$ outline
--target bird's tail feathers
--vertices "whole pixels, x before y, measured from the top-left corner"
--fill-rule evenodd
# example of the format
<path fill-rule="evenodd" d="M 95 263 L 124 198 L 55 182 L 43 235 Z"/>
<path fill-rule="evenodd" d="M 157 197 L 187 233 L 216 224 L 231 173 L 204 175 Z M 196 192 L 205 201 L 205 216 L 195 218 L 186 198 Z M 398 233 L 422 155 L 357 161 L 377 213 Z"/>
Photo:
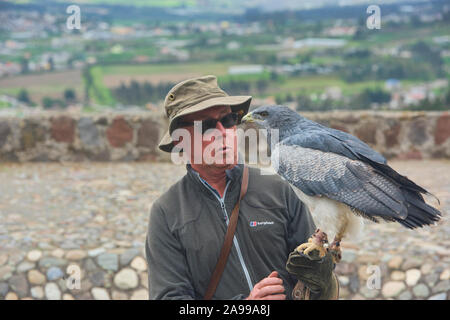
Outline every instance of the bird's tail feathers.
<path fill-rule="evenodd" d="M 440 206 L 440 200 L 433 194 L 429 192 L 425 189 L 412 181 L 407 177 L 400 174 L 390 167 L 389 165 L 385 164 L 377 163 L 365 157 L 364 157 L 371 165 L 372 167 L 376 169 L 381 173 L 389 177 L 393 180 L 400 185 L 400 187 L 408 189 L 417 193 L 422 193 L 432 197 L 437 201 Z"/>
<path fill-rule="evenodd" d="M 415 193 L 409 190 L 402 189 L 403 193 L 405 196 L 406 202 L 408 209 L 408 216 L 403 220 L 396 220 L 400 223 L 406 227 L 412 229 L 423 226 L 427 225 L 431 225 L 440 220 L 441 215 L 442 215 L 440 211 L 425 203 L 422 197 L 419 193 Z"/>

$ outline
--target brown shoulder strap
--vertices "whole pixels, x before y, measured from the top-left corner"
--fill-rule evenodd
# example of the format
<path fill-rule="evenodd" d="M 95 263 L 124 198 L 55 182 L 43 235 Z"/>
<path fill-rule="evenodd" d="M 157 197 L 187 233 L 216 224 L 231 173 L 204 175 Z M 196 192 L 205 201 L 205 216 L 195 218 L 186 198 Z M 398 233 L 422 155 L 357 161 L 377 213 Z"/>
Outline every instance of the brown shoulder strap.
<path fill-rule="evenodd" d="M 244 196 L 247 190 L 248 184 L 248 167 L 244 165 L 243 172 L 240 194 L 239 198 L 232 212 L 230 219 L 225 237 L 224 243 L 221 250 L 218 261 L 215 268 L 204 296 L 204 300 L 210 300 L 214 294 L 221 277 L 224 269 L 231 249 L 232 243 L 238 220 L 239 210 L 241 200 Z"/>

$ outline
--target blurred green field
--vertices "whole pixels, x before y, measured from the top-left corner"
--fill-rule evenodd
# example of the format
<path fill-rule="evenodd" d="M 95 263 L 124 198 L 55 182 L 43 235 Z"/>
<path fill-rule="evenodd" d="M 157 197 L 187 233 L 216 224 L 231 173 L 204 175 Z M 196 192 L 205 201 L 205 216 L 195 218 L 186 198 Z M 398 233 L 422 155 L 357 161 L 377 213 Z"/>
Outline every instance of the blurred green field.
<path fill-rule="evenodd" d="M 142 75 L 155 76 L 163 74 L 184 73 L 195 73 L 206 74 L 223 75 L 227 74 L 229 67 L 235 64 L 230 62 L 216 63 L 218 62 L 209 62 L 205 63 L 185 63 L 155 64 L 133 65 L 114 65 L 102 66 L 102 71 L 105 76 L 112 75 Z"/>
<path fill-rule="evenodd" d="M 195 0 L 127 0 L 125 4 L 123 0 L 88 0 L 90 1 L 82 0 L 53 0 L 56 2 L 76 4 L 82 4 L 88 2 L 91 4 L 98 4 L 121 5 L 130 5 L 137 6 L 160 7 L 167 7 L 165 8 L 185 6 L 188 7 L 193 6 L 198 2 Z M 13 0 L 9 2 L 20 4 L 29 3 L 35 3 L 40 1 L 36 0 Z"/>
<path fill-rule="evenodd" d="M 264 97 L 290 94 L 294 95 L 301 94 L 319 94 L 331 87 L 338 87 L 345 96 L 357 94 L 366 89 L 384 88 L 384 81 L 365 81 L 349 83 L 334 75 L 314 75 L 290 77 L 280 77 L 276 80 L 270 80 L 270 72 L 266 71 L 260 74 L 228 75 L 228 68 L 236 64 L 229 62 L 211 63 L 204 63 L 152 64 L 136 65 L 118 65 L 96 66 L 91 68 L 92 84 L 90 94 L 95 102 L 105 105 L 115 102 L 109 91 L 123 82 L 126 83 L 132 80 L 143 82 L 148 81 L 155 84 L 170 82 L 175 83 L 191 77 L 210 74 L 218 76 L 219 85 L 232 81 L 247 81 L 254 84 L 259 80 L 267 80 L 269 84 L 263 94 L 253 95 Z M 55 74 L 43 74 L 38 77 L 34 75 L 24 75 L 15 78 L 3 79 L 0 85 L 0 94 L 5 94 L 17 96 L 21 88 L 26 88 L 33 102 L 40 103 L 44 96 L 55 98 L 60 98 L 65 89 L 74 89 L 78 98 L 82 98 L 84 94 L 84 88 L 86 82 L 81 73 L 74 74 L 60 73 L 55 80 Z M 408 87 L 417 83 L 417 81 L 402 81 L 402 87 Z M 450 59 L 446 59 L 448 63 Z"/>

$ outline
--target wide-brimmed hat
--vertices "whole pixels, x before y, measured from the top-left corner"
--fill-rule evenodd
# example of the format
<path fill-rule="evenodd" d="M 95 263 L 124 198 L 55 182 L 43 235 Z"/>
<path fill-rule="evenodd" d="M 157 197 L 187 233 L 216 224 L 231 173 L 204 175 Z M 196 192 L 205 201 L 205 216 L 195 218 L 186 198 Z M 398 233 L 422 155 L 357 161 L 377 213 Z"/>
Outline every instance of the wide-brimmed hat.
<path fill-rule="evenodd" d="M 231 107 L 232 112 L 238 112 L 238 124 L 246 113 L 247 114 L 252 98 L 251 96 L 230 96 L 219 87 L 217 82 L 217 78 L 213 75 L 209 75 L 186 80 L 174 86 L 168 93 L 165 99 L 164 104 L 165 111 L 169 121 L 169 129 L 163 137 L 158 146 L 162 151 L 171 152 L 174 146 L 172 141 L 171 134 L 177 127 L 178 122 L 182 116 L 196 112 L 216 106 L 226 105 Z"/>

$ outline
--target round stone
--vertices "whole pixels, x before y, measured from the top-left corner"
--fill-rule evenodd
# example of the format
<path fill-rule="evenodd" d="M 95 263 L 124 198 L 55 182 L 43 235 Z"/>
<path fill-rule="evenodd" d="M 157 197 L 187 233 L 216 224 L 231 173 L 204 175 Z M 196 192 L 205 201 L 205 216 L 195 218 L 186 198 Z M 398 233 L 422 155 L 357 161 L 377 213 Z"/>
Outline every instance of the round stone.
<path fill-rule="evenodd" d="M 403 257 L 399 256 L 394 256 L 394 257 L 390 259 L 388 263 L 388 267 L 392 269 L 400 269 L 401 265 L 403 261 Z"/>
<path fill-rule="evenodd" d="M 118 256 L 117 254 L 109 253 L 103 253 L 97 257 L 97 261 L 98 265 L 102 267 L 103 269 L 108 270 L 117 271 L 118 269 Z"/>
<path fill-rule="evenodd" d="M 30 291 L 31 292 L 31 296 L 36 299 L 43 299 L 44 297 L 44 291 L 42 287 L 40 286 L 34 286 L 36 287 L 32 287 Z"/>
<path fill-rule="evenodd" d="M 16 270 L 20 273 L 26 272 L 34 268 L 35 266 L 35 264 L 31 262 L 27 261 L 23 261 L 18 265 Z"/>
<path fill-rule="evenodd" d="M 360 290 L 360 292 L 364 297 L 368 299 L 372 299 L 379 295 L 379 289 L 371 289 L 366 286 L 363 286 Z"/>
<path fill-rule="evenodd" d="M 40 272 L 41 271 L 35 270 L 30 270 L 28 273 L 28 281 L 31 283 L 29 284 L 41 285 L 39 284 L 44 284 L 46 280 L 45 275 Z"/>
<path fill-rule="evenodd" d="M 39 260 L 42 256 L 42 251 L 38 250 L 33 250 L 27 253 L 27 259 L 32 262 L 35 262 Z"/>
<path fill-rule="evenodd" d="M 16 252 L 18 253 L 10 254 L 9 257 L 9 261 L 8 261 L 10 265 L 15 265 L 21 262 L 24 258 L 26 254 L 23 252 Z"/>
<path fill-rule="evenodd" d="M 131 263 L 131 267 L 139 271 L 143 271 L 147 270 L 147 264 L 145 260 L 142 257 L 138 256 L 134 258 Z"/>
<path fill-rule="evenodd" d="M 22 298 L 27 296 L 29 287 L 26 277 L 22 274 L 18 274 L 13 276 L 9 279 L 9 285 L 12 290 L 20 297 Z"/>
<path fill-rule="evenodd" d="M 14 270 L 11 266 L 7 265 L 0 267 L 0 280 L 8 280 L 12 275 L 12 273 Z"/>
<path fill-rule="evenodd" d="M 91 293 L 95 300 L 110 300 L 110 298 L 109 294 L 107 290 L 103 288 L 96 287 L 91 289 Z"/>
<path fill-rule="evenodd" d="M 91 257 L 95 257 L 105 252 L 105 249 L 101 247 L 97 248 L 96 248 L 88 251 L 88 255 Z"/>
<path fill-rule="evenodd" d="M 114 283 L 118 288 L 126 290 L 129 289 L 133 289 L 137 287 L 139 282 L 138 276 L 134 270 L 130 268 L 124 268 L 114 276 Z"/>
<path fill-rule="evenodd" d="M 368 273 L 368 269 L 367 265 L 363 265 L 358 268 L 358 272 L 359 278 L 363 280 L 367 280 L 370 276 L 371 275 L 369 271 Z"/>
<path fill-rule="evenodd" d="M 130 300 L 148 300 L 149 298 L 148 294 L 148 290 L 143 289 L 139 289 L 139 290 L 134 291 L 131 297 L 130 296 Z"/>
<path fill-rule="evenodd" d="M 450 291 L 450 280 L 443 280 L 436 284 L 433 288 L 433 293 L 443 292 L 448 291 Z"/>
<path fill-rule="evenodd" d="M 61 300 L 61 292 L 57 285 L 54 283 L 47 283 L 45 286 L 45 294 L 48 300 Z"/>
<path fill-rule="evenodd" d="M 439 278 L 439 274 L 435 273 L 434 273 L 427 275 L 425 278 L 427 284 L 431 287 L 432 287 L 438 282 Z"/>
<path fill-rule="evenodd" d="M 405 261 L 402 265 L 402 269 L 405 270 L 413 269 L 414 268 L 419 268 L 422 266 L 423 260 L 420 259 L 416 257 L 412 257 L 405 260 Z"/>
<path fill-rule="evenodd" d="M 139 253 L 139 249 L 133 248 L 127 250 L 120 255 L 120 264 L 123 266 L 125 266 L 129 264 Z"/>
<path fill-rule="evenodd" d="M 400 281 L 405 280 L 406 277 L 404 272 L 402 271 L 394 270 L 391 274 L 391 279 L 395 281 Z"/>
<path fill-rule="evenodd" d="M 412 286 L 416 285 L 419 280 L 421 276 L 421 273 L 419 269 L 411 269 L 406 271 L 406 282 L 408 286 Z"/>
<path fill-rule="evenodd" d="M 446 300 L 446 293 L 444 292 L 442 293 L 440 293 L 432 296 L 427 299 L 429 300 Z"/>
<path fill-rule="evenodd" d="M 5 297 L 9 290 L 9 285 L 7 283 L 1 282 L 0 283 L 0 298 L 1 298 Z"/>
<path fill-rule="evenodd" d="M 60 268 L 56 267 L 52 267 L 47 270 L 47 279 L 50 281 L 52 281 L 63 277 L 64 275 L 63 271 Z"/>
<path fill-rule="evenodd" d="M 5 300 L 18 300 L 19 298 L 16 293 L 12 292 L 10 292 L 5 296 Z"/>
<path fill-rule="evenodd" d="M 424 298 L 428 296 L 430 292 L 427 286 L 426 285 L 421 283 L 421 284 L 414 286 L 413 291 L 414 295 L 419 298 Z"/>
<path fill-rule="evenodd" d="M 63 250 L 59 248 L 55 249 L 51 252 L 51 254 L 52 256 L 58 258 L 62 258 L 64 255 L 64 250 Z"/>
<path fill-rule="evenodd" d="M 420 268 L 422 274 L 427 275 L 433 270 L 433 266 L 434 265 L 428 263 L 424 264 L 421 268 L 421 270 Z"/>
<path fill-rule="evenodd" d="M 407 290 L 406 290 L 402 292 L 398 297 L 399 300 L 411 300 L 413 297 L 411 292 Z"/>
<path fill-rule="evenodd" d="M 440 278 L 440 280 L 449 280 L 450 278 L 450 269 L 446 269 L 441 273 Z"/>
<path fill-rule="evenodd" d="M 148 273 L 146 272 L 141 272 L 139 276 L 140 276 L 140 279 L 141 285 L 147 289 L 149 288 L 149 284 Z"/>
<path fill-rule="evenodd" d="M 98 270 L 90 275 L 89 278 L 94 286 L 96 286 L 103 287 L 105 283 L 106 273 L 106 272 L 102 270 Z"/>
<path fill-rule="evenodd" d="M 40 259 L 38 265 L 39 263 L 39 268 L 43 269 L 52 267 L 53 266 L 62 266 L 66 264 L 67 263 L 66 260 L 60 258 L 52 257 L 47 257 Z"/>
<path fill-rule="evenodd" d="M 119 291 L 113 290 L 112 295 L 112 299 L 115 300 L 128 300 L 128 297 L 126 293 Z"/>
<path fill-rule="evenodd" d="M 79 260 L 81 260 L 85 258 L 86 257 L 86 253 L 82 250 L 79 250 L 75 249 L 76 250 L 71 250 L 66 253 L 66 259 L 74 261 Z"/>
<path fill-rule="evenodd" d="M 400 281 L 392 281 L 388 282 L 383 286 L 382 291 L 383 296 L 387 298 L 397 297 L 406 287 L 404 283 Z"/>
<path fill-rule="evenodd" d="M 349 278 L 346 276 L 339 276 L 338 278 L 340 285 L 345 286 L 347 286 L 349 283 Z"/>
<path fill-rule="evenodd" d="M 65 293 L 64 293 L 62 297 L 63 300 L 75 300 L 75 299 L 71 294 Z"/>

